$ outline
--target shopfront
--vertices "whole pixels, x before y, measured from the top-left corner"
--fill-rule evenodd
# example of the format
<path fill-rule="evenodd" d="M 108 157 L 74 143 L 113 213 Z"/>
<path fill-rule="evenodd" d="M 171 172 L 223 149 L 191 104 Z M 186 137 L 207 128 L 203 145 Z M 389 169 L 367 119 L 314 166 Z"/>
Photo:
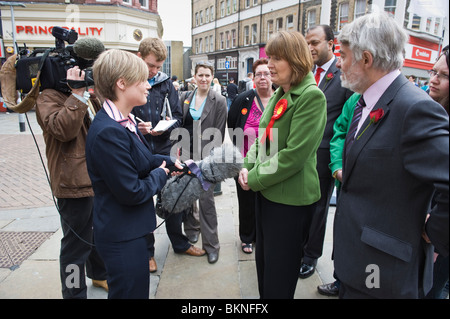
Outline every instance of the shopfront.
<path fill-rule="evenodd" d="M 78 34 L 78 38 L 91 37 L 99 39 L 109 49 L 113 48 L 136 51 L 141 40 L 146 37 L 161 37 L 162 28 L 159 15 L 155 13 L 122 6 L 104 5 L 89 5 L 30 3 L 26 3 L 26 7 L 18 7 L 14 8 L 15 32 L 16 42 L 19 48 L 27 47 L 31 50 L 38 48 L 47 48 L 55 46 L 55 39 L 52 35 L 52 27 L 57 26 L 75 30 Z M 11 12 L 8 7 L 1 7 L 1 18 L 4 47 L 14 48 L 11 18 Z"/>

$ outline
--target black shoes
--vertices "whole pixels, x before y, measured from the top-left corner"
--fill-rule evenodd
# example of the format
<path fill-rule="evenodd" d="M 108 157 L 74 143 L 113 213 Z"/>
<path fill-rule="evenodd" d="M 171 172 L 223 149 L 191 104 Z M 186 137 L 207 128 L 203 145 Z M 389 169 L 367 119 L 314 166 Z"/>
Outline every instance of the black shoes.
<path fill-rule="evenodd" d="M 317 288 L 319 293 L 326 296 L 338 296 L 339 294 L 339 288 L 336 284 L 336 282 L 332 282 L 332 283 L 320 285 Z"/>
<path fill-rule="evenodd" d="M 212 264 L 218 261 L 219 255 L 219 253 L 217 252 L 211 252 L 213 253 L 208 253 L 208 261 L 211 265 Z"/>
<path fill-rule="evenodd" d="M 315 266 L 314 265 L 310 265 L 305 263 L 302 263 L 299 274 L 299 276 L 301 279 L 305 279 L 309 277 L 313 274 L 315 270 Z"/>

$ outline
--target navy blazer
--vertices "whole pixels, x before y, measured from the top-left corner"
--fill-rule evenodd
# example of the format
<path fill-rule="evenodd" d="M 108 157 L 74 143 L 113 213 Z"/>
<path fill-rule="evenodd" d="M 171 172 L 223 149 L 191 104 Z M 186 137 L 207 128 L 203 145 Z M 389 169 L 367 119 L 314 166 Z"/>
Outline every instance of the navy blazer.
<path fill-rule="evenodd" d="M 141 140 L 133 133 L 108 116 L 102 108 L 97 114 L 89 130 L 86 145 L 86 159 L 88 171 L 94 190 L 94 217 L 93 222 L 95 241 L 110 242 L 117 242 L 129 240 L 144 236 L 152 232 L 156 226 L 156 218 L 153 200 L 153 196 L 159 192 L 165 184 L 168 177 L 163 169 L 157 169 L 165 159 L 167 165 L 173 165 L 170 157 L 152 154 L 142 134 L 137 130 Z"/>

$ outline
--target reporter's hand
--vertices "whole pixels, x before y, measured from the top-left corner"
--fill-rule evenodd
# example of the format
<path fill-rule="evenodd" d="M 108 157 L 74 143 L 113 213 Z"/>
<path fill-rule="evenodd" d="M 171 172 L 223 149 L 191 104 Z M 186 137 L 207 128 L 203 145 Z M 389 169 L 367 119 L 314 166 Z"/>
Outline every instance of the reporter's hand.
<path fill-rule="evenodd" d="M 184 169 L 183 168 L 183 167 L 179 159 L 177 159 L 174 164 L 174 166 L 180 170 Z M 179 171 L 173 171 L 171 174 L 171 176 L 175 176 L 183 174 L 183 172 Z"/>
<path fill-rule="evenodd" d="M 152 123 L 150 122 L 139 122 L 138 124 L 138 128 L 140 132 L 144 135 L 150 134 L 152 130 Z"/>
<path fill-rule="evenodd" d="M 160 167 L 158 167 L 164 169 L 164 170 L 167 176 L 169 174 L 169 170 L 170 169 L 166 168 L 166 161 L 163 161 Z"/>
<path fill-rule="evenodd" d="M 74 67 L 67 70 L 66 77 L 67 80 L 80 81 L 84 81 L 85 79 L 85 72 L 78 67 L 79 66 L 74 66 Z M 72 88 L 69 85 L 69 87 L 72 91 L 72 93 L 82 96 L 83 96 L 84 92 L 86 88 L 84 87 L 76 89 Z"/>

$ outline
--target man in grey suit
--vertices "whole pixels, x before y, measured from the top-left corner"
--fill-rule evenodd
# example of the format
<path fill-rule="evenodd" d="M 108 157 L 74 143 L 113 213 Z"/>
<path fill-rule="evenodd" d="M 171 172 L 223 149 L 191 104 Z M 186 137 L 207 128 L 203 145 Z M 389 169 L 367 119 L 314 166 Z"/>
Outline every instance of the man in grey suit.
<path fill-rule="evenodd" d="M 322 255 L 329 205 L 334 186 L 334 180 L 329 167 L 330 159 L 330 141 L 333 136 L 333 126 L 336 119 L 341 113 L 345 101 L 354 93 L 348 89 L 341 86 L 340 71 L 336 66 L 337 59 L 334 54 L 334 34 L 332 28 L 327 25 L 319 25 L 308 29 L 306 36 L 306 40 L 308 44 L 315 64 L 313 72 L 319 87 L 323 92 L 326 97 L 327 103 L 327 120 L 323 138 L 317 152 L 317 169 L 320 181 L 321 198 L 317 204 L 316 210 L 313 216 L 308 239 L 304 249 L 303 260 L 299 273 L 299 277 L 303 279 L 309 277 L 314 273 L 318 258 Z"/>
<path fill-rule="evenodd" d="M 336 273 L 341 282 L 339 295 L 343 298 L 419 298 L 425 295 L 432 285 L 433 250 L 446 257 L 449 252 L 449 120 L 445 110 L 422 90 L 409 83 L 399 70 L 403 63 L 403 53 L 408 37 L 404 30 L 385 12 L 360 17 L 343 28 L 338 38 L 341 43 L 340 58 L 337 65 L 341 70 L 342 85 L 363 95 L 355 109 L 343 150 L 343 180 L 334 223 L 334 264 Z M 435 191 L 436 204 L 430 211 L 430 202 Z"/>

